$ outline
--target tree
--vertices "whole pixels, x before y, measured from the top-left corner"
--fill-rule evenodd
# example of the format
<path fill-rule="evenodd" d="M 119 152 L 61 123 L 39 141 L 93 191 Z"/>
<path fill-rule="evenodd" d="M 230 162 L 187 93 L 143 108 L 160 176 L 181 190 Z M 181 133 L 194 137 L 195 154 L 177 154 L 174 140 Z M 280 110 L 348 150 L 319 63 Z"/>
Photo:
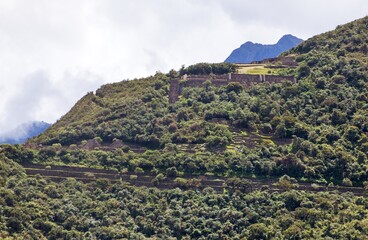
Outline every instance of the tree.
<path fill-rule="evenodd" d="M 234 82 L 230 82 L 226 87 L 226 91 L 229 93 L 233 91 L 234 92 L 238 94 L 243 91 L 243 85 L 239 84 L 241 83 Z"/>
<path fill-rule="evenodd" d="M 249 237 L 248 239 L 266 240 L 270 239 L 270 229 L 263 223 L 256 223 L 249 226 Z"/>
<path fill-rule="evenodd" d="M 297 180 L 294 178 L 292 178 L 287 175 L 283 175 L 283 176 L 279 178 L 278 185 L 282 188 L 287 189 L 285 190 L 289 190 L 293 189 L 298 188 Z"/>
<path fill-rule="evenodd" d="M 303 63 L 302 65 L 301 63 L 297 70 L 297 76 L 299 79 L 308 77 L 310 75 L 311 71 L 308 65 L 307 65 Z"/>

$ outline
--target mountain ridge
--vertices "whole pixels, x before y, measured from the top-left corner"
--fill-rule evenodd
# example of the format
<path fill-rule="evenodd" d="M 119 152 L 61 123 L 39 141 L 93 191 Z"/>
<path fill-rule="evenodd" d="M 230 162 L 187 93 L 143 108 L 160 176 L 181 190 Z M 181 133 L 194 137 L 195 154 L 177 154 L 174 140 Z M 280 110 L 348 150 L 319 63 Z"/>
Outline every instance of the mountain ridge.
<path fill-rule="evenodd" d="M 47 128 L 51 126 L 51 124 L 41 121 L 30 121 L 17 126 L 17 127 L 11 130 L 0 135 L 0 144 L 21 144 L 25 142 L 29 139 L 38 135 L 44 132 Z"/>
<path fill-rule="evenodd" d="M 277 43 L 273 44 L 265 44 L 255 43 L 248 41 L 240 46 L 240 47 L 232 51 L 229 57 L 224 61 L 230 63 L 250 63 L 254 61 L 261 61 L 268 58 L 273 58 L 278 56 L 282 53 L 300 44 L 303 40 L 296 37 L 290 34 L 286 34 L 279 39 Z"/>

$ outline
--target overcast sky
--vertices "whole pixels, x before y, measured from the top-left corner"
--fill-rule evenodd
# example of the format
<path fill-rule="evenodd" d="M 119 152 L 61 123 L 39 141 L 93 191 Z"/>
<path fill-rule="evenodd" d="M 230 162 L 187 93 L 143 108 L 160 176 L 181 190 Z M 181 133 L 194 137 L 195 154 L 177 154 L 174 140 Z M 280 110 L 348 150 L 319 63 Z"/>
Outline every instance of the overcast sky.
<path fill-rule="evenodd" d="M 239 0 L 49 0 L 0 0 L 0 132 L 6 131 L 21 123 L 31 120 L 42 120 L 52 123 L 68 111 L 76 101 L 88 92 L 95 90 L 102 84 L 151 75 L 157 71 L 166 72 L 172 68 L 179 69 L 182 64 L 188 65 L 199 62 L 221 62 L 236 48 L 246 41 L 273 44 L 284 34 L 292 34 L 303 39 L 333 29 L 338 25 L 366 16 L 368 12 L 368 0 L 277 0 L 259 0 L 255 1 Z"/>

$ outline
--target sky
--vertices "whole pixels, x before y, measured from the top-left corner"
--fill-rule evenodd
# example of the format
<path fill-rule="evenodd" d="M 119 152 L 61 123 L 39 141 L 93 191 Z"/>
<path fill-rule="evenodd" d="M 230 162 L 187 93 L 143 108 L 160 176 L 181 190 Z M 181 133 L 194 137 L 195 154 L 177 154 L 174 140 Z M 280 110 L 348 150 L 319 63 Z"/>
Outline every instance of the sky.
<path fill-rule="evenodd" d="M 368 0 L 305 0 L 259 0 L 255 1 L 239 0 L 65 0 L 0 0 L 0 133 L 7 131 L 22 123 L 29 121 L 44 121 L 52 123 L 59 119 L 83 96 L 90 91 L 95 91 L 102 84 L 149 76 L 158 71 L 163 72 L 200 62 L 223 62 L 232 51 L 246 41 L 268 44 L 273 44 L 285 34 L 292 34 L 303 39 L 331 30 L 337 26 L 368 15 Z"/>

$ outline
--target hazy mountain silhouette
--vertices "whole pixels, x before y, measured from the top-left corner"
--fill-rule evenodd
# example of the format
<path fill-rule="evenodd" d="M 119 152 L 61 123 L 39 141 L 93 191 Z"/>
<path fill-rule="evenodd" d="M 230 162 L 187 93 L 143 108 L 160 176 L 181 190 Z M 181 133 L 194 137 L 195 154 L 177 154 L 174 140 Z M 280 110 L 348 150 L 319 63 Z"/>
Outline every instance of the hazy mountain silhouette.
<path fill-rule="evenodd" d="M 283 36 L 276 44 L 268 45 L 258 44 L 260 43 L 254 43 L 249 41 L 240 46 L 240 48 L 235 49 L 225 61 L 225 62 L 236 63 L 249 63 L 255 61 L 260 61 L 269 58 L 273 58 L 279 56 L 283 52 L 287 51 L 301 43 L 303 40 L 296 37 L 292 35 L 288 34 Z"/>
<path fill-rule="evenodd" d="M 0 144 L 8 143 L 9 144 L 19 144 L 23 143 L 28 139 L 38 135 L 44 132 L 51 124 L 41 121 L 32 121 L 20 125 L 14 129 L 9 131 L 2 134 L 0 134 Z"/>

